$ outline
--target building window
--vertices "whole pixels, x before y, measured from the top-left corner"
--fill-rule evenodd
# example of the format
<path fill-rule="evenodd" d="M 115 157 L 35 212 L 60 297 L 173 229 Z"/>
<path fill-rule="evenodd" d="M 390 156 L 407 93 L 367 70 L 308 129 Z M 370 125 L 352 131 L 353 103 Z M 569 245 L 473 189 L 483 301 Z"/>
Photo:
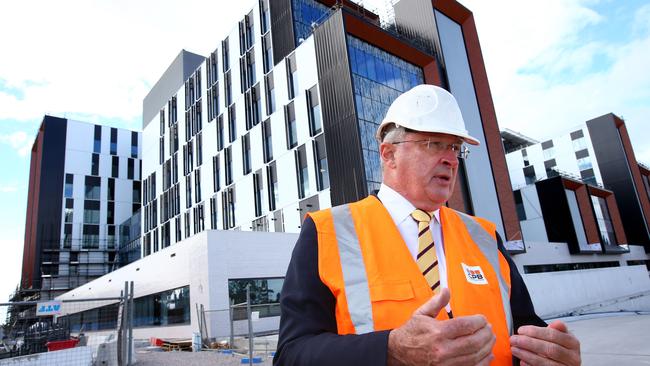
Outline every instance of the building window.
<path fill-rule="evenodd" d="M 223 149 L 224 145 L 224 130 L 223 115 L 220 115 L 217 119 L 216 127 L 217 139 L 216 141 L 217 145 L 217 150 L 220 151 Z"/>
<path fill-rule="evenodd" d="M 236 109 L 234 104 L 229 107 L 228 114 L 228 122 L 229 138 L 229 142 L 234 142 L 237 136 L 236 121 Z"/>
<path fill-rule="evenodd" d="M 235 227 L 235 191 L 234 187 L 230 187 L 222 192 L 222 206 L 223 228 L 225 230 L 230 229 Z"/>
<path fill-rule="evenodd" d="M 276 206 L 279 200 L 279 193 L 278 184 L 276 163 L 274 162 L 267 166 L 267 177 L 269 196 L 268 194 L 269 204 L 269 210 L 274 211 L 276 208 Z"/>
<path fill-rule="evenodd" d="M 191 179 L 191 175 L 187 175 L 185 178 L 186 198 L 186 208 L 190 208 L 192 204 L 192 192 Z"/>
<path fill-rule="evenodd" d="M 225 73 L 224 78 L 224 90 L 225 100 L 226 106 L 230 106 L 232 103 L 232 89 L 231 72 L 229 71 Z"/>
<path fill-rule="evenodd" d="M 250 288 L 250 295 L 251 303 L 259 313 L 259 318 L 274 317 L 280 316 L 280 296 L 284 280 L 281 278 L 253 278 L 249 279 L 228 279 L 229 295 L 230 301 L 236 304 L 246 303 L 246 298 L 247 288 Z M 247 319 L 246 307 L 236 307 L 233 311 L 233 320 L 242 320 Z M 265 305 L 263 306 L 255 306 L 257 305 Z"/>
<path fill-rule="evenodd" d="M 307 98 L 308 114 L 310 126 L 310 135 L 314 136 L 322 131 L 321 110 L 319 100 L 318 89 L 316 85 L 307 91 Z"/>
<path fill-rule="evenodd" d="M 260 31 L 262 35 L 268 32 L 270 27 L 270 19 L 269 0 L 260 0 L 259 2 L 260 16 Z"/>
<path fill-rule="evenodd" d="M 586 137 L 582 136 L 584 137 L 577 138 L 579 139 L 572 140 L 574 151 L 578 151 L 587 148 L 587 144 Z"/>
<path fill-rule="evenodd" d="M 115 225 L 115 202 L 111 201 L 109 202 L 107 202 L 107 224 L 113 225 L 114 223 Z"/>
<path fill-rule="evenodd" d="M 139 203 L 141 199 L 141 182 L 136 180 L 135 180 L 131 183 L 133 183 L 132 194 L 132 199 L 133 203 Z"/>
<path fill-rule="evenodd" d="M 91 171 L 91 175 L 99 175 L 99 154 L 92 154 Z"/>
<path fill-rule="evenodd" d="M 374 136 L 379 123 L 392 103 L 399 95 L 415 86 L 424 82 L 424 75 L 421 68 L 402 59 L 386 52 L 381 49 L 352 36 L 348 36 L 347 41 L 351 70 L 355 105 L 367 184 L 367 190 L 371 191 L 380 185 L 382 180 L 378 146 Z"/>
<path fill-rule="evenodd" d="M 576 160 L 580 171 L 588 170 L 593 168 L 591 160 L 592 159 L 588 156 Z"/>
<path fill-rule="evenodd" d="M 200 169 L 197 169 L 194 173 L 195 177 L 194 181 L 195 187 L 195 202 L 197 203 L 202 201 L 201 186 L 201 180 Z"/>
<path fill-rule="evenodd" d="M 116 155 L 117 153 L 117 129 L 115 128 L 111 128 L 110 139 L 110 154 L 112 155 Z"/>
<path fill-rule="evenodd" d="M 261 104 L 259 99 L 260 97 L 259 84 L 252 88 L 246 93 L 245 98 L 246 120 L 246 124 L 247 130 L 259 124 L 261 116 Z"/>
<path fill-rule="evenodd" d="M 100 201 L 88 200 L 84 200 L 84 217 L 83 222 L 86 224 L 99 224 L 100 220 Z"/>
<path fill-rule="evenodd" d="M 82 249 L 99 249 L 99 225 L 83 225 L 83 230 Z"/>
<path fill-rule="evenodd" d="M 537 180 L 534 167 L 535 166 L 531 165 L 523 168 L 523 170 L 525 178 L 526 185 L 534 184 Z"/>
<path fill-rule="evenodd" d="M 213 191 L 216 192 L 220 190 L 221 189 L 220 184 L 220 162 L 219 155 L 217 155 L 213 157 Z"/>
<path fill-rule="evenodd" d="M 64 228 L 63 247 L 68 249 L 71 248 L 72 240 L 72 224 L 66 224 L 65 223 Z"/>
<path fill-rule="evenodd" d="M 163 136 L 165 133 L 165 113 L 164 108 L 159 111 L 159 136 Z"/>
<path fill-rule="evenodd" d="M 324 137 L 321 133 L 314 141 L 314 146 L 313 146 L 316 171 L 317 183 L 317 187 L 319 191 L 325 189 L 329 187 L 329 175 L 326 151 Z"/>
<path fill-rule="evenodd" d="M 133 158 L 137 158 L 138 156 L 138 136 L 137 132 L 132 132 L 131 139 L 131 157 Z"/>
<path fill-rule="evenodd" d="M 85 176 L 85 198 L 91 200 L 100 200 L 101 182 L 100 177 Z"/>
<path fill-rule="evenodd" d="M 601 238 L 603 244 L 607 246 L 613 246 L 617 245 L 616 238 L 607 203 L 605 198 L 594 196 L 592 194 L 591 199 L 592 203 Z"/>
<path fill-rule="evenodd" d="M 527 150 L 525 148 L 521 150 L 524 166 L 526 167 L 530 165 L 529 159 L 527 154 Z"/>
<path fill-rule="evenodd" d="M 267 115 L 271 115 L 275 110 L 275 104 L 276 106 L 275 97 L 274 80 L 272 71 L 267 75 L 265 77 L 265 82 L 266 104 L 266 109 Z"/>
<path fill-rule="evenodd" d="M 288 56 L 286 60 L 287 81 L 288 83 L 289 99 L 295 98 L 298 94 L 298 85 L 297 68 L 295 58 L 295 54 Z"/>
<path fill-rule="evenodd" d="M 182 232 L 181 217 L 179 216 L 177 217 L 176 217 L 174 222 L 175 232 L 175 242 L 178 242 L 182 240 Z"/>
<path fill-rule="evenodd" d="M 272 39 L 271 39 L 270 33 L 265 35 L 262 39 L 263 60 L 263 64 L 264 72 L 267 73 L 273 68 Z"/>
<path fill-rule="evenodd" d="M 262 204 L 263 200 L 263 184 L 262 171 L 258 170 L 254 175 L 253 179 L 254 193 L 255 215 L 257 218 L 263 214 L 263 208 Z"/>
<path fill-rule="evenodd" d="M 547 160 L 551 159 L 555 157 L 555 152 L 554 145 L 552 140 L 547 140 L 549 141 L 542 142 L 543 155 L 545 160 Z"/>
<path fill-rule="evenodd" d="M 517 213 L 519 221 L 523 221 L 527 219 L 526 217 L 525 208 L 523 202 L 521 190 L 517 190 L 512 193 L 514 193 L 514 197 L 516 208 Z"/>
<path fill-rule="evenodd" d="M 262 139 L 263 153 L 264 163 L 267 163 L 273 160 L 273 146 L 272 139 L 271 122 L 269 118 L 262 123 Z"/>
<path fill-rule="evenodd" d="M 242 141 L 242 146 L 243 168 L 243 174 L 245 175 L 251 172 L 252 167 L 251 166 L 251 153 L 250 140 L 250 136 L 251 135 L 247 134 L 243 136 Z"/>
<path fill-rule="evenodd" d="M 204 206 L 205 205 L 201 204 L 194 208 L 194 232 L 195 234 L 203 231 L 204 229 Z"/>
<path fill-rule="evenodd" d="M 210 217 L 211 229 L 216 230 L 217 230 L 217 201 L 217 197 L 215 196 L 211 198 L 210 199 Z"/>
<path fill-rule="evenodd" d="M 196 153 L 197 167 L 201 166 L 202 165 L 203 157 L 203 150 L 202 137 L 202 133 L 198 133 L 196 136 Z"/>
<path fill-rule="evenodd" d="M 111 201 L 115 201 L 115 179 L 113 178 L 108 178 L 107 183 L 108 188 L 107 191 L 107 200 Z"/>
<path fill-rule="evenodd" d="M 127 163 L 127 179 L 133 180 L 134 178 L 135 160 L 131 158 L 128 158 Z"/>
<path fill-rule="evenodd" d="M 295 153 L 296 161 L 296 169 L 298 186 L 299 198 L 305 198 L 309 193 L 309 186 L 308 169 L 307 162 L 305 145 L 303 145 L 297 149 Z"/>
<path fill-rule="evenodd" d="M 548 178 L 554 177 L 558 175 L 558 173 L 556 169 L 557 164 L 555 159 L 551 159 L 544 162 L 544 163 L 546 174 Z"/>
<path fill-rule="evenodd" d="M 188 210 L 184 215 L 185 236 L 185 238 L 187 238 L 191 235 L 190 228 L 190 211 Z"/>
<path fill-rule="evenodd" d="M 66 174 L 65 177 L 64 196 L 68 198 L 74 197 L 73 196 L 73 177 L 75 177 L 71 174 Z"/>
<path fill-rule="evenodd" d="M 112 159 L 111 172 L 111 176 L 114 178 L 118 178 L 119 176 L 119 157 L 117 156 L 113 156 Z"/>
<path fill-rule="evenodd" d="M 226 185 L 230 185 L 233 181 L 232 170 L 232 157 L 231 146 L 230 146 L 224 150 L 224 154 L 225 162 L 224 160 L 225 168 L 225 181 Z"/>
<path fill-rule="evenodd" d="M 64 221 L 66 223 L 71 223 L 73 222 L 74 210 L 74 200 L 72 199 L 67 199 L 65 200 Z"/>
<path fill-rule="evenodd" d="M 101 126 L 95 125 L 94 128 L 94 137 L 93 148 L 93 152 L 98 154 L 101 153 L 101 130 L 102 130 Z"/>
<path fill-rule="evenodd" d="M 286 132 L 287 148 L 291 149 L 296 146 L 298 142 L 297 133 L 297 126 L 294 107 L 293 101 L 285 107 L 285 122 Z"/>

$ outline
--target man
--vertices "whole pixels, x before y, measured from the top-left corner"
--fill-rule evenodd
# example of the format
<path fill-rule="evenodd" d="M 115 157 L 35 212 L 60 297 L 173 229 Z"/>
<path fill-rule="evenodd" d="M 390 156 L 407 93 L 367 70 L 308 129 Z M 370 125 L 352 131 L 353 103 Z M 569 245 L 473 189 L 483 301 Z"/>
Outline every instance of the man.
<path fill-rule="evenodd" d="M 555 322 L 548 326 L 536 315 L 524 282 L 504 248 L 493 223 L 461 213 L 443 206 L 452 194 L 460 158 L 467 156 L 463 142 L 478 146 L 479 141 L 467 134 L 458 105 L 450 93 L 436 86 L 420 85 L 403 94 L 393 102 L 377 132 L 382 165 L 383 183 L 378 193 L 357 202 L 310 214 L 306 217 L 287 272 L 281 298 L 282 315 L 278 348 L 274 365 L 506 365 L 516 358 L 529 365 L 580 365 L 579 343 L 562 322 Z"/>

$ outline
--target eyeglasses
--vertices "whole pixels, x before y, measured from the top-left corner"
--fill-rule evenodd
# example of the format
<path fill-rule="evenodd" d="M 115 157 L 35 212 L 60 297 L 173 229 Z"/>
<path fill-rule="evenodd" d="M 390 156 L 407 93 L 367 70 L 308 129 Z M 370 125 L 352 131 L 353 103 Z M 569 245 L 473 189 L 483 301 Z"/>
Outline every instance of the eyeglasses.
<path fill-rule="evenodd" d="M 470 152 L 466 145 L 455 143 L 448 143 L 427 139 L 425 140 L 408 140 L 402 141 L 392 142 L 392 144 L 413 143 L 419 143 L 427 147 L 429 151 L 437 153 L 442 153 L 450 150 L 456 152 L 456 156 L 460 159 L 467 159 Z"/>

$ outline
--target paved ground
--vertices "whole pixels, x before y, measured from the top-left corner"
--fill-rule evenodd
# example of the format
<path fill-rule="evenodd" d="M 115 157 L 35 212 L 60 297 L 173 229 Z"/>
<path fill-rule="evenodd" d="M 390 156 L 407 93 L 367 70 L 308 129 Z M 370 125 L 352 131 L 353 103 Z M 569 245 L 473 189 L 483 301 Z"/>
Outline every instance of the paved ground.
<path fill-rule="evenodd" d="M 622 313 L 611 313 L 562 319 L 567 322 L 570 329 L 581 341 L 583 366 L 608 366 L 612 365 L 623 366 L 650 365 L 650 341 L 648 341 L 648 332 L 650 328 L 650 314 Z M 157 352 L 144 349 L 138 349 L 136 354 L 138 366 L 170 366 L 174 365 L 193 366 L 213 365 L 226 366 L 242 365 L 242 355 L 228 355 L 220 354 L 214 351 L 205 351 L 196 353 L 186 352 Z M 262 362 L 255 365 L 269 366 L 273 363 L 270 357 L 260 354 Z"/>
<path fill-rule="evenodd" d="M 648 333 L 650 329 L 650 315 L 639 315 L 632 313 L 624 313 L 622 314 L 607 314 L 570 319 L 566 319 L 569 329 L 581 340 L 581 346 L 583 365 L 593 366 L 618 365 L 616 366 L 650 365 L 650 341 L 648 341 Z"/>

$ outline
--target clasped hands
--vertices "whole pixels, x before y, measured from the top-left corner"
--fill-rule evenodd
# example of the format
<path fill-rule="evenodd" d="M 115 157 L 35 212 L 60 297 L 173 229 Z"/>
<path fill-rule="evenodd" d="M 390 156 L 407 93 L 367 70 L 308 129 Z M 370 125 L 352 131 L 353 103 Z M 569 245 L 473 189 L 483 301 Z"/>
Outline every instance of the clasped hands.
<path fill-rule="evenodd" d="M 492 328 L 483 315 L 465 316 L 443 321 L 434 318 L 449 302 L 450 294 L 448 289 L 443 288 L 439 294 L 433 297 L 414 312 L 411 318 L 402 326 L 391 331 L 389 335 L 388 350 L 388 366 L 405 365 L 475 365 L 480 366 L 489 365 L 493 358 L 492 349 L 496 341 Z M 563 322 L 555 321 L 547 327 L 523 326 L 518 329 L 516 334 L 510 337 L 511 350 L 513 355 L 521 360 L 521 366 L 552 365 L 580 365 L 580 343 L 569 331 Z"/>

